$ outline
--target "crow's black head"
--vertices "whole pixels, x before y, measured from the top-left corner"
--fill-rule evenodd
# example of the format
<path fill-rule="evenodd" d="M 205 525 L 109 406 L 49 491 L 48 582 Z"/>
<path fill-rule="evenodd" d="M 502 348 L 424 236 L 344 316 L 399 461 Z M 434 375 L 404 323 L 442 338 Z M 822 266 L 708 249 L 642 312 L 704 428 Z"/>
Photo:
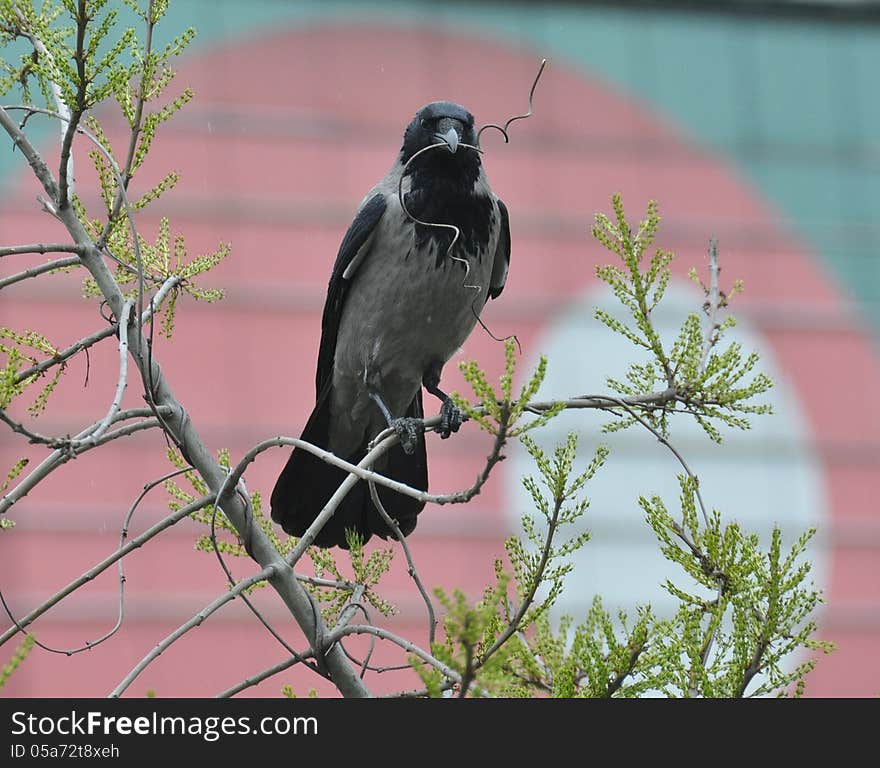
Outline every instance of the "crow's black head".
<path fill-rule="evenodd" d="M 478 168 L 480 164 L 479 155 L 475 150 L 459 146 L 463 144 L 478 146 L 473 115 L 460 105 L 452 102 L 438 101 L 426 105 L 419 110 L 405 131 L 400 158 L 402 163 L 406 163 L 420 150 L 431 145 L 441 143 L 445 146 L 426 152 L 414 161 L 414 165 L 440 172 L 446 170 L 457 173 Z"/>

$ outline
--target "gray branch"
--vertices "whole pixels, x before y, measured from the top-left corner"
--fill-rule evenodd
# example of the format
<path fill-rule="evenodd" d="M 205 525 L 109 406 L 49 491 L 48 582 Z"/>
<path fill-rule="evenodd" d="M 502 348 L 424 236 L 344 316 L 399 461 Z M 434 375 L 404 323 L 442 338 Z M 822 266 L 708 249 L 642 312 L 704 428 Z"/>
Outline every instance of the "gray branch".
<path fill-rule="evenodd" d="M 371 480 L 369 486 L 372 501 L 380 515 L 392 531 L 402 547 L 408 567 L 408 574 L 413 580 L 425 604 L 428 616 L 429 631 L 428 646 L 434 645 L 437 621 L 433 603 L 418 573 L 405 537 L 402 533 L 396 520 L 392 519 L 382 503 L 377 490 L 375 482 Z"/>
<path fill-rule="evenodd" d="M 359 625 L 346 625 L 335 630 L 325 639 L 328 645 L 334 644 L 346 636 L 356 634 L 368 634 L 393 643 L 437 669 L 446 677 L 460 684 L 462 680 L 459 673 L 426 651 L 410 641 L 383 628 L 370 625 L 357 624 Z"/>
<path fill-rule="evenodd" d="M 215 698 L 230 698 L 248 688 L 256 685 L 268 678 L 285 670 L 313 656 L 311 649 L 295 656 L 291 656 L 287 659 L 263 671 L 248 678 L 218 694 Z"/>
<path fill-rule="evenodd" d="M 123 395 L 127 386 L 128 370 L 128 334 L 122 331 L 128 328 L 130 315 L 133 303 L 131 299 L 124 303 L 119 325 L 119 371 L 115 393 L 113 399 L 106 415 L 86 437 L 76 441 L 72 447 L 76 449 L 83 445 L 94 445 L 106 432 L 120 408 Z"/>
<path fill-rule="evenodd" d="M 94 424 L 77 435 L 71 442 L 64 441 L 63 446 L 55 450 L 24 478 L 8 493 L 0 497 L 0 515 L 4 514 L 16 503 L 29 493 L 36 485 L 57 468 L 84 452 L 112 441 L 138 432 L 162 426 L 157 418 L 143 420 L 106 433 L 94 443 L 86 443 L 75 446 L 71 445 L 77 440 L 87 437 L 90 432 L 96 428 Z M 117 417 L 116 424 L 123 419 Z"/>
<path fill-rule="evenodd" d="M 14 284 L 55 270 L 76 266 L 80 264 L 80 259 L 75 256 L 55 260 L 44 264 L 31 267 L 13 275 L 0 279 L 0 290 Z"/>
<path fill-rule="evenodd" d="M 80 254 L 84 251 L 83 247 L 77 244 L 59 243 L 51 243 L 47 244 L 39 243 L 16 246 L 4 247 L 0 247 L 0 257 L 12 255 L 27 254 L 66 253 L 71 253 Z"/>
<path fill-rule="evenodd" d="M 160 656 L 164 651 L 191 629 L 201 624 L 206 618 L 250 587 L 271 577 L 277 568 L 276 564 L 270 564 L 256 574 L 241 581 L 229 590 L 220 596 L 156 645 L 126 676 L 109 695 L 110 698 L 118 698 L 150 663 Z"/>
<path fill-rule="evenodd" d="M 130 552 L 140 547 L 155 536 L 189 515 L 210 504 L 212 499 L 204 497 L 174 512 L 148 529 L 74 580 L 24 617 L 17 619 L 15 626 L 9 628 L 0 635 L 0 647 L 70 594 L 91 581 Z"/>
<path fill-rule="evenodd" d="M 49 85 L 52 96 L 57 108 L 60 125 L 60 140 L 62 151 L 64 174 L 67 178 L 67 184 L 72 195 L 74 189 L 74 180 L 73 157 L 70 151 L 69 140 L 67 135 L 71 122 L 71 112 L 63 97 L 60 86 L 55 81 L 50 81 Z M 56 69 L 53 55 L 44 44 L 28 26 L 26 18 L 19 8 L 14 8 L 14 12 L 18 20 L 20 33 L 28 39 L 39 56 L 50 63 L 50 68 Z M 66 158 L 64 158 L 64 147 L 67 142 Z"/>

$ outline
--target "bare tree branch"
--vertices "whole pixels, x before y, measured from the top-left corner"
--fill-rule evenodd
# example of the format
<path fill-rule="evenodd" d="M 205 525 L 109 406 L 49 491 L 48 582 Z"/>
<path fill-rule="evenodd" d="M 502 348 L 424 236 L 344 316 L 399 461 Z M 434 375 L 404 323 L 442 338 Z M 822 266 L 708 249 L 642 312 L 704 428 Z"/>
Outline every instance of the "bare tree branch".
<path fill-rule="evenodd" d="M 119 372 L 114 397 L 106 415 L 86 437 L 76 440 L 72 447 L 76 449 L 82 445 L 94 445 L 105 433 L 113 421 L 121 405 L 122 397 L 127 386 L 128 370 L 128 337 L 127 330 L 129 323 L 129 318 L 133 303 L 130 299 L 124 303 L 119 324 Z"/>
<path fill-rule="evenodd" d="M 429 632 L 428 647 L 432 646 L 435 640 L 437 620 L 435 614 L 433 603 L 418 573 L 405 537 L 402 533 L 396 520 L 391 518 L 381 501 L 374 481 L 370 480 L 369 487 L 372 501 L 380 515 L 392 531 L 402 547 L 408 567 L 408 574 L 413 580 L 425 604 L 428 616 Z"/>
<path fill-rule="evenodd" d="M 101 573 L 132 551 L 142 546 L 152 538 L 181 520 L 210 504 L 212 499 L 208 497 L 203 497 L 172 513 L 120 548 L 53 595 L 46 601 L 21 618 L 13 619 L 14 625 L 0 634 L 0 646 L 1 646 L 69 595 L 95 578 Z"/>
<path fill-rule="evenodd" d="M 66 156 L 63 149 L 68 139 L 69 128 L 71 124 L 71 112 L 63 97 L 60 86 L 55 81 L 50 81 L 49 85 L 58 113 L 60 124 L 60 138 L 62 149 L 62 160 L 61 164 L 62 174 L 68 181 L 69 188 L 73 191 L 73 158 L 68 144 Z M 14 11 L 18 20 L 19 26 L 17 32 L 27 38 L 39 56 L 50 62 L 50 69 L 56 69 L 53 56 L 40 39 L 28 27 L 27 20 L 21 10 L 15 7 Z"/>
<path fill-rule="evenodd" d="M 0 420 L 7 424 L 14 432 L 22 435 L 27 438 L 30 443 L 35 444 L 44 444 L 56 448 L 69 444 L 70 438 L 61 438 L 43 435 L 32 430 L 27 427 L 22 423 L 9 416 L 5 409 L 0 409 Z"/>
<path fill-rule="evenodd" d="M 74 447 L 65 446 L 56 450 L 25 477 L 9 492 L 0 497 L 0 515 L 5 514 L 11 506 L 22 498 L 50 473 L 68 461 L 89 450 L 125 436 L 128 436 L 137 432 L 160 427 L 159 419 L 146 419 L 106 433 L 93 444 L 87 443 Z M 95 425 L 78 434 L 74 440 L 86 437 Z"/>
<path fill-rule="evenodd" d="M 416 689 L 404 690 L 389 694 L 384 694 L 376 697 L 382 699 L 400 699 L 425 698 L 429 696 L 429 692 L 427 688 Z M 455 683 L 450 680 L 440 684 L 439 688 L 441 692 L 447 691 L 453 688 Z"/>
<path fill-rule="evenodd" d="M 80 254 L 84 252 L 84 248 L 78 244 L 68 243 L 51 243 L 47 244 L 39 243 L 16 246 L 4 247 L 0 247 L 0 257 L 22 254 L 70 253 Z"/>
<path fill-rule="evenodd" d="M 149 652 L 109 694 L 109 698 L 118 698 L 150 663 L 160 656 L 164 651 L 191 629 L 199 625 L 209 616 L 217 610 L 241 594 L 250 587 L 273 576 L 277 566 L 276 564 L 270 564 L 257 573 L 241 581 L 228 591 L 220 596 L 156 645 L 154 649 Z"/>
<path fill-rule="evenodd" d="M 0 290 L 14 284 L 40 275 L 55 270 L 76 266 L 80 264 L 80 259 L 75 256 L 55 260 L 44 264 L 32 267 L 7 277 L 0 279 Z"/>
<path fill-rule="evenodd" d="M 230 698 L 243 691 L 258 684 L 268 678 L 288 669 L 293 666 L 314 655 L 310 648 L 308 650 L 287 659 L 257 674 L 250 677 L 218 694 L 215 698 Z"/>
<path fill-rule="evenodd" d="M 356 634 L 369 634 L 391 642 L 397 645 L 408 652 L 417 656 L 424 661 L 435 668 L 448 678 L 460 684 L 462 680 L 461 675 L 453 669 L 426 651 L 410 641 L 383 628 L 370 625 L 346 625 L 335 630 L 326 638 L 327 644 L 331 645 L 346 636 Z"/>

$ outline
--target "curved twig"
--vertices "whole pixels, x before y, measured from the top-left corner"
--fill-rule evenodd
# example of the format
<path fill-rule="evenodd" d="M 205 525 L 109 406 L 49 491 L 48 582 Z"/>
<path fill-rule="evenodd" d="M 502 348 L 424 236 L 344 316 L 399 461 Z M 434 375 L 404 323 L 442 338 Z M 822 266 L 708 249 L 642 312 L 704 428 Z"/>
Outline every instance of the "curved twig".
<path fill-rule="evenodd" d="M 20 632 L 26 636 L 30 634 L 25 628 L 70 594 L 95 578 L 114 563 L 119 562 L 120 591 L 119 596 L 119 611 L 117 621 L 114 627 L 98 640 L 85 642 L 83 646 L 73 649 L 57 649 L 44 645 L 35 639 L 35 643 L 48 652 L 70 656 L 95 647 L 113 635 L 120 627 L 123 621 L 124 589 L 124 575 L 122 560 L 126 554 L 140 547 L 149 540 L 177 522 L 210 503 L 208 496 L 197 500 L 173 513 L 123 546 L 131 517 L 141 500 L 152 487 L 177 473 L 172 473 L 147 486 L 132 506 L 127 514 L 121 533 L 120 546 L 115 552 L 60 590 L 45 602 L 20 619 L 16 618 L 8 606 L 0 590 L 0 602 L 13 625 L 0 635 L 0 647 Z"/>
<path fill-rule="evenodd" d="M 408 574 L 413 580 L 425 604 L 428 616 L 429 628 L 428 648 L 432 646 L 435 640 L 437 621 L 433 604 L 415 566 L 410 550 L 405 537 L 402 533 L 396 520 L 391 518 L 381 501 L 374 481 L 370 479 L 368 483 L 372 501 L 380 515 L 392 531 L 402 547 L 408 567 Z"/>
<path fill-rule="evenodd" d="M 434 144 L 424 147 L 413 154 L 402 168 L 398 184 L 398 200 L 405 215 L 414 223 L 426 227 L 448 229 L 453 231 L 453 238 L 446 251 L 446 257 L 465 265 L 465 276 L 461 287 L 481 292 L 483 287 L 466 283 L 471 268 L 468 260 L 451 254 L 460 237 L 460 227 L 450 223 L 430 222 L 419 219 L 410 212 L 405 203 L 403 192 L 403 183 L 410 165 L 422 154 L 435 149 L 447 148 L 447 143 L 439 142 Z M 459 146 L 481 153 L 482 151 L 476 146 L 460 142 Z"/>
<path fill-rule="evenodd" d="M 533 97 L 540 78 L 543 72 L 547 62 L 546 57 L 542 60 L 530 90 L 528 102 L 528 111 L 523 114 L 514 116 L 507 120 L 503 127 L 499 125 L 491 123 L 487 123 L 480 128 L 477 135 L 478 142 L 483 131 L 489 128 L 493 128 L 501 132 L 504 138 L 505 143 L 509 143 L 509 139 L 508 128 L 513 122 L 531 117 L 533 113 Z"/>
<path fill-rule="evenodd" d="M 443 675 L 457 683 L 461 683 L 461 677 L 459 673 L 426 651 L 410 641 L 383 628 L 370 625 L 347 625 L 332 632 L 327 639 L 329 646 L 338 641 L 343 637 L 354 634 L 369 634 L 393 643 L 410 653 L 414 654 L 427 663 L 440 671 Z"/>

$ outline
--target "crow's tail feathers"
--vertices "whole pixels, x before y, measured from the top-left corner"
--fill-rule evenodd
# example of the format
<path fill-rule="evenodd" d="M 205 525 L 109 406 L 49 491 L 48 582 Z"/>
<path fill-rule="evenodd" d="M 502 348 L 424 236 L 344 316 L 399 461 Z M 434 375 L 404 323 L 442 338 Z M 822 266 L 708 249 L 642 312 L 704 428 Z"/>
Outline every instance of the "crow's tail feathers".
<path fill-rule="evenodd" d="M 275 485 L 271 498 L 271 516 L 289 535 L 302 536 L 347 476 L 347 472 L 323 461 L 305 450 L 294 449 Z M 349 492 L 316 537 L 314 544 L 323 547 L 339 546 L 348 549 L 344 530 L 353 529 L 366 541 L 374 534 L 386 539 L 395 537 L 373 504 L 367 483 L 360 481 Z M 424 434 L 419 433 L 414 453 L 408 456 L 398 444 L 388 452 L 382 474 L 420 490 L 427 490 L 427 462 Z M 396 520 L 403 534 L 408 535 L 415 529 L 418 515 L 425 503 L 377 484 L 378 494 L 384 508 L 392 519 Z M 322 394 L 300 438 L 321 447 L 328 446 L 330 389 L 329 385 Z M 422 396 L 420 390 L 405 416 L 423 418 Z M 351 463 L 358 463 L 367 452 L 365 443 L 353 456 L 342 457 Z"/>

